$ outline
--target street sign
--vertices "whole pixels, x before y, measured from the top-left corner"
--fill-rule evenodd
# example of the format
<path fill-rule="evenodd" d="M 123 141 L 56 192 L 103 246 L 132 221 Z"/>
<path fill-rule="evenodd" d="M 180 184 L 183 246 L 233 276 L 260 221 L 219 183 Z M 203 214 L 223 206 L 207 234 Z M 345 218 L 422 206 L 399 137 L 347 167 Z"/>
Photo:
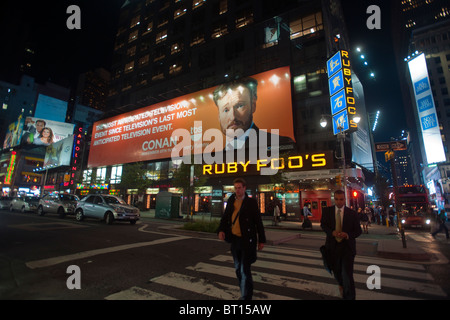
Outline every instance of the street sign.
<path fill-rule="evenodd" d="M 407 149 L 407 142 L 404 140 L 400 140 L 398 141 L 394 141 L 378 143 L 375 143 L 375 148 L 376 152 L 385 152 L 389 150 L 398 151 Z"/>

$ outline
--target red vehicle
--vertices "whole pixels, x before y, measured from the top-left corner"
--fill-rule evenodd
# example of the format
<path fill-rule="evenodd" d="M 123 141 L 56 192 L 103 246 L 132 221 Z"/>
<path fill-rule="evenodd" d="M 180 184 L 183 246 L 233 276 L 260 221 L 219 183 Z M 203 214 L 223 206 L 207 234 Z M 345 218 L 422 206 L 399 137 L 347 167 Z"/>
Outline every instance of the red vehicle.
<path fill-rule="evenodd" d="M 402 211 L 401 218 L 401 222 L 404 227 L 419 228 L 429 229 L 431 226 L 431 217 L 429 214 L 428 209 L 430 204 L 429 201 L 427 188 L 422 185 L 405 185 L 397 187 L 397 199 Z"/>

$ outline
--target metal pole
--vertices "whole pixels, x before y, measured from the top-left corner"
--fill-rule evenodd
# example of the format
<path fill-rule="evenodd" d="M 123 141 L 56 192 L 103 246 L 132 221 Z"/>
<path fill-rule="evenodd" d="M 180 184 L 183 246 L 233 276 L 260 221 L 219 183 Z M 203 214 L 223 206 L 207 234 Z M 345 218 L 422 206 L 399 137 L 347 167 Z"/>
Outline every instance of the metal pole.
<path fill-rule="evenodd" d="M 404 232 L 404 228 L 402 226 L 399 213 L 400 206 L 399 206 L 397 193 L 398 189 L 398 185 L 396 169 L 395 164 L 395 152 L 391 149 L 393 155 L 390 160 L 393 182 L 394 192 L 395 206 L 396 210 L 397 222 L 398 228 L 400 232 L 402 240 L 403 248 L 407 248 L 405 234 Z"/>
<path fill-rule="evenodd" d="M 344 131 L 340 131 L 338 134 L 338 136 L 340 139 L 341 157 L 342 161 L 343 177 L 342 182 L 343 180 L 343 185 L 345 196 L 346 202 L 346 206 L 349 207 L 349 201 L 347 193 L 346 174 L 346 165 L 345 148 L 344 144 L 345 140 L 345 133 Z"/>

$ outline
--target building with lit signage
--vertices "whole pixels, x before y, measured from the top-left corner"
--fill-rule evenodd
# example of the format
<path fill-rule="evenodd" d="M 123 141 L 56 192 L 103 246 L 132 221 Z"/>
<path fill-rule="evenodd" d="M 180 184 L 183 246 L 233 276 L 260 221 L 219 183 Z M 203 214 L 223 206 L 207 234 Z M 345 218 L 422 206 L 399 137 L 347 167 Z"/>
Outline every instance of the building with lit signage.
<path fill-rule="evenodd" d="M 195 162 L 202 169 L 196 174 L 207 180 L 201 185 L 195 185 L 196 177 L 192 177 L 193 189 L 191 202 L 194 212 L 209 212 L 220 215 L 226 200 L 233 190 L 233 180 L 240 175 L 247 180 L 249 195 L 257 198 L 262 214 L 271 215 L 274 204 L 280 204 L 284 215 L 290 218 L 299 218 L 304 203 L 309 204 L 315 220 L 320 220 L 322 206 L 332 205 L 332 192 L 342 186 L 337 184 L 343 171 L 342 162 L 336 158 L 340 147 L 331 125 L 323 129 L 319 123 L 324 114 L 331 120 L 330 94 L 327 73 L 327 61 L 337 52 L 349 48 L 340 1 L 324 1 L 194 0 L 190 1 L 168 0 L 126 0 L 122 6 L 115 44 L 107 113 L 102 120 L 95 123 L 86 152 L 88 153 L 87 165 L 77 192 L 82 195 L 93 192 L 120 193 L 129 203 L 142 202 L 143 208 L 154 208 L 156 195 L 160 191 L 183 192 L 183 209 L 187 212 L 188 194 L 174 183 L 173 176 L 180 167 L 180 162 L 172 160 L 173 148 L 182 141 L 188 141 L 203 161 L 210 139 L 205 137 L 206 133 L 214 135 L 225 151 L 228 140 L 216 132 L 224 131 L 220 100 L 229 90 L 250 91 L 255 108 L 252 112 L 254 130 L 263 129 L 280 136 L 279 157 L 268 159 L 259 153 L 256 162 L 251 165 L 244 161 L 227 161 L 220 163 Z M 352 199 L 352 205 L 364 205 L 364 172 L 373 168 L 367 121 L 363 120 L 353 133 L 348 132 L 344 143 L 347 190 L 358 190 L 359 197 Z M 144 194 L 132 189 L 118 191 L 122 176 L 126 174 L 127 166 L 140 162 L 146 171 L 149 186 Z M 362 86 L 353 72 L 347 67 L 346 76 L 352 81 L 351 112 L 357 111 L 362 119 L 366 119 Z M 276 175 L 266 175 L 261 172 L 270 168 L 279 170 Z M 244 79 L 250 88 L 237 83 Z M 253 93 L 252 84 L 258 93 Z"/>

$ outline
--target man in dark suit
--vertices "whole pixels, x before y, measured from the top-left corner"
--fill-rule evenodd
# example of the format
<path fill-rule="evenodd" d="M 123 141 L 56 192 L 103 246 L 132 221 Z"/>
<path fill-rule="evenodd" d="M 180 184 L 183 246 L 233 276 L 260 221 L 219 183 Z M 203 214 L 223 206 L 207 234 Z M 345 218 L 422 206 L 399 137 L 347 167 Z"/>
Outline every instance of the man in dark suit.
<path fill-rule="evenodd" d="M 322 213 L 321 226 L 326 234 L 326 240 L 325 247 L 331 256 L 332 270 L 337 281 L 343 298 L 353 300 L 355 299 L 355 288 L 353 274 L 354 259 L 356 254 L 356 239 L 362 232 L 359 219 L 355 211 L 345 206 L 345 193 L 341 190 L 337 190 L 334 195 L 335 206 L 324 208 Z"/>
<path fill-rule="evenodd" d="M 246 184 L 245 180 L 239 178 L 234 180 L 235 193 L 229 199 L 218 229 L 218 235 L 220 240 L 226 240 L 231 243 L 231 250 L 234 261 L 235 269 L 241 292 L 240 300 L 251 300 L 253 293 L 253 283 L 251 271 L 251 264 L 256 261 L 256 250 L 262 250 L 266 241 L 265 234 L 257 201 L 246 194 Z M 226 239 L 226 232 L 230 232 L 230 238 Z"/>

